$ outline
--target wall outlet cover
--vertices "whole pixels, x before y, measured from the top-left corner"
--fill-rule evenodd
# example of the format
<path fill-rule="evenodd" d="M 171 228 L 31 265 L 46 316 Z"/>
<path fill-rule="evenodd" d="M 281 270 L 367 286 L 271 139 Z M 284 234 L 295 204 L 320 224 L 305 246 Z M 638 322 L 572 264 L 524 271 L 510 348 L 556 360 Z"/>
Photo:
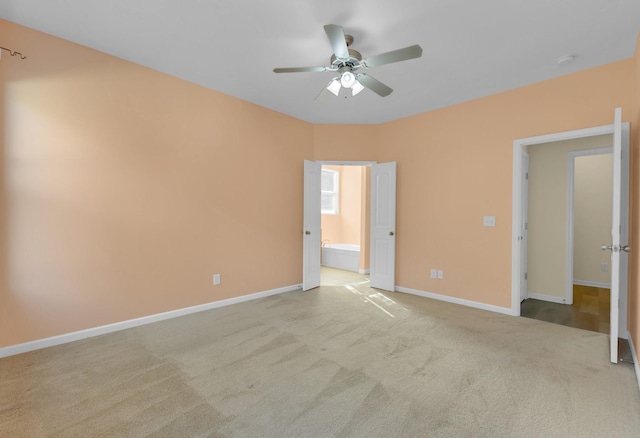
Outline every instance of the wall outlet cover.
<path fill-rule="evenodd" d="M 443 279 L 443 272 L 442 270 L 438 270 L 437 273 L 438 280 L 439 279 Z"/>
<path fill-rule="evenodd" d="M 220 283 L 220 274 L 214 274 L 213 279 L 213 284 L 215 285 L 219 285 Z"/>
<path fill-rule="evenodd" d="M 496 225 L 496 217 L 494 216 L 484 216 L 483 219 L 483 226 L 488 227 L 495 227 Z"/>
<path fill-rule="evenodd" d="M 430 276 L 432 279 L 436 279 L 437 277 L 437 270 L 435 269 L 431 269 L 430 272 Z"/>

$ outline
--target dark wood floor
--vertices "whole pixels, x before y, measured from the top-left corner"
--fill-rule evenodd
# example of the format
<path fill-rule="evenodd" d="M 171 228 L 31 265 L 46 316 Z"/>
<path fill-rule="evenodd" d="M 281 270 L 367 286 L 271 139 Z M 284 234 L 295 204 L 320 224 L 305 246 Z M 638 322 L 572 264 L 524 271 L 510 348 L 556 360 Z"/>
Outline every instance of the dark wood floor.
<path fill-rule="evenodd" d="M 573 305 L 567 305 L 532 299 L 527 299 L 521 303 L 521 315 L 530 318 L 597 332 L 609 334 L 610 293 L 608 289 L 574 285 L 573 298 Z"/>
<path fill-rule="evenodd" d="M 610 289 L 574 285 L 573 294 L 573 305 L 559 304 L 533 299 L 524 300 L 521 304 L 521 316 L 562 325 L 609 334 L 610 324 Z M 619 358 L 625 362 L 632 362 L 630 350 L 626 340 L 619 339 Z"/>

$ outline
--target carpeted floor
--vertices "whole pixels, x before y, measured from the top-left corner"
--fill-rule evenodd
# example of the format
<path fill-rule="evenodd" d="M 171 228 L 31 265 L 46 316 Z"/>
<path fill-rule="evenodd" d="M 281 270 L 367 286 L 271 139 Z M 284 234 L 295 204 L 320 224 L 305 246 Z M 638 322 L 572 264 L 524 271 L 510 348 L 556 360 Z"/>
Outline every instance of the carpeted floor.
<path fill-rule="evenodd" d="M 608 362 L 608 336 L 524 318 L 511 317 L 398 293 L 382 293 L 371 288 L 361 278 L 344 286 L 326 284 L 313 291 L 287 293 L 0 360 L 0 437 L 118 437 L 122 436 L 223 437 L 640 437 L 640 397 L 633 368 L 625 364 L 613 365 Z"/>

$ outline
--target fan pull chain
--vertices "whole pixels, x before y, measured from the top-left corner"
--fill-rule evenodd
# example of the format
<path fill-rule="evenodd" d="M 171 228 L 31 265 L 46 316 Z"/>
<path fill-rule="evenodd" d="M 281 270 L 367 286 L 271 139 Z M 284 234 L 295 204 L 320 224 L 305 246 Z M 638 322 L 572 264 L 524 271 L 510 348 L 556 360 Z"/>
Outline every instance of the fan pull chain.
<path fill-rule="evenodd" d="M 3 50 L 8 51 L 11 56 L 15 56 L 17 55 L 23 60 L 27 58 L 26 56 L 19 52 L 3 47 L 0 46 L 0 49 Z"/>

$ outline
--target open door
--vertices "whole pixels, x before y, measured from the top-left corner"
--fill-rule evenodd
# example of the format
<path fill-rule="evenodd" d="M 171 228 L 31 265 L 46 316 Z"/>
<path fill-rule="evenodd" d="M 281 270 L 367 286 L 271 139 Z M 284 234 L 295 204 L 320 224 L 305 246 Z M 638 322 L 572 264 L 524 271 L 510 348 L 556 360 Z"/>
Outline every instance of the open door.
<path fill-rule="evenodd" d="M 395 244 L 396 222 L 396 162 L 373 165 L 371 169 L 371 236 L 370 283 L 371 287 L 391 291 L 395 291 Z"/>
<path fill-rule="evenodd" d="M 528 298 L 528 267 L 527 263 L 528 241 L 528 199 L 529 167 L 529 156 L 527 152 L 522 151 L 522 174 L 524 177 L 522 186 L 521 197 L 522 200 L 520 232 L 518 239 L 520 240 L 520 249 L 521 253 L 520 257 L 521 261 L 520 280 L 520 302 L 521 302 Z"/>
<path fill-rule="evenodd" d="M 613 364 L 618 362 L 619 315 L 621 287 L 627 288 L 627 273 L 628 253 L 631 249 L 627 244 L 628 225 L 626 215 L 628 215 L 628 159 L 623 160 L 623 156 L 628 157 L 628 133 L 626 133 L 627 138 L 623 140 L 623 133 L 621 115 L 621 108 L 616 108 L 614 119 L 613 150 L 613 197 L 612 220 L 612 239 L 611 244 L 603 245 L 601 249 L 611 251 L 611 282 L 610 341 L 610 359 Z"/>
<path fill-rule="evenodd" d="M 304 160 L 304 205 L 303 228 L 303 291 L 315 288 L 320 286 L 321 274 L 321 262 L 320 258 L 321 244 L 321 164 L 315 162 Z"/>

